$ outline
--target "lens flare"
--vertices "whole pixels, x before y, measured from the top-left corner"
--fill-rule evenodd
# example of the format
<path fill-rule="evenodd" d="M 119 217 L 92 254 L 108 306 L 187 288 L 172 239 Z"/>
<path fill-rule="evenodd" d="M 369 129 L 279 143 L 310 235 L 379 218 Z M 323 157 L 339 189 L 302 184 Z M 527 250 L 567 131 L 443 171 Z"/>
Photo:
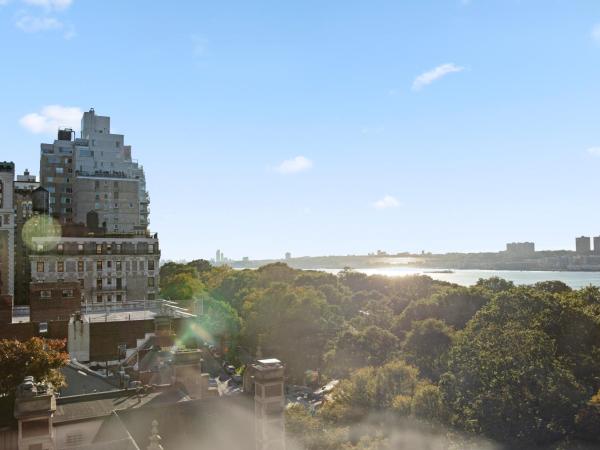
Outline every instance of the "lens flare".
<path fill-rule="evenodd" d="M 54 246 L 59 240 L 62 235 L 62 229 L 58 221 L 47 215 L 40 215 L 33 217 L 26 222 L 22 230 L 22 239 L 25 244 L 30 250 L 34 251 L 38 250 L 37 244 L 42 242 L 44 246 Z"/>

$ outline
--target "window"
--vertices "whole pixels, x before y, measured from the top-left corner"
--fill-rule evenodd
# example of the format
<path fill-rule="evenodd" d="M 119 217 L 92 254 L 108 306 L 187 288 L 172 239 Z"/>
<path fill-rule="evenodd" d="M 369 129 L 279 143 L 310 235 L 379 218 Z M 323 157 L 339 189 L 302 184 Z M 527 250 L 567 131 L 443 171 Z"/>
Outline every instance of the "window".
<path fill-rule="evenodd" d="M 121 252 L 121 244 L 116 244 L 116 252 L 119 253 Z"/>
<path fill-rule="evenodd" d="M 102 297 L 101 295 L 97 295 L 96 297 L 96 301 L 97 303 L 101 303 L 102 301 Z"/>
<path fill-rule="evenodd" d="M 96 247 L 96 254 L 102 254 L 102 246 L 101 244 L 97 244 Z"/>
<path fill-rule="evenodd" d="M 103 269 L 103 264 L 102 260 L 98 260 L 96 265 L 96 269 L 100 271 Z"/>
<path fill-rule="evenodd" d="M 108 278 L 107 279 L 107 285 L 112 285 L 112 278 L 110 277 Z"/>
<path fill-rule="evenodd" d="M 112 245 L 111 244 L 107 244 L 106 248 L 108 253 L 110 253 L 112 249 Z M 110 265 L 109 266 L 110 268 Z"/>
<path fill-rule="evenodd" d="M 110 268 L 108 269 L 112 268 L 112 261 L 108 260 L 110 261 L 107 261 L 107 268 Z"/>
<path fill-rule="evenodd" d="M 151 271 L 151 270 L 155 270 L 155 261 L 153 260 L 149 260 L 148 263 L 148 270 Z"/>
<path fill-rule="evenodd" d="M 102 289 L 102 279 L 100 278 L 99 277 L 96 281 L 96 288 L 98 289 Z"/>
<path fill-rule="evenodd" d="M 77 271 L 80 272 L 84 272 L 84 261 L 80 261 L 82 260 L 78 261 L 77 262 Z"/>
<path fill-rule="evenodd" d="M 78 244 L 78 253 L 82 254 L 84 251 L 84 245 L 82 244 Z"/>
<path fill-rule="evenodd" d="M 117 294 L 116 296 L 116 300 L 117 302 L 121 302 L 122 300 L 122 296 L 121 294 Z"/>
<path fill-rule="evenodd" d="M 44 272 L 44 262 L 40 261 L 38 261 L 37 264 L 37 272 Z"/>
<path fill-rule="evenodd" d="M 149 244 L 148 247 L 148 253 L 154 253 L 154 244 Z"/>
<path fill-rule="evenodd" d="M 116 278 L 116 288 L 118 289 L 122 289 L 122 278 Z"/>
<path fill-rule="evenodd" d="M 64 251 L 64 244 L 57 244 L 57 252 L 59 253 L 63 253 Z"/>
<path fill-rule="evenodd" d="M 64 261 L 57 261 L 57 272 L 64 272 Z"/>
<path fill-rule="evenodd" d="M 73 295 L 73 290 L 69 289 L 67 290 L 63 290 L 62 293 L 62 297 L 65 298 L 71 298 L 75 295 Z"/>
<path fill-rule="evenodd" d="M 116 269 L 117 271 L 121 271 L 122 269 L 122 262 L 120 261 L 116 261 Z"/>
<path fill-rule="evenodd" d="M 51 291 L 49 290 L 44 290 L 40 291 L 40 298 L 51 298 Z"/>
<path fill-rule="evenodd" d="M 85 285 L 84 279 L 79 279 L 79 283 L 82 290 L 84 287 L 84 283 Z"/>
<path fill-rule="evenodd" d="M 155 283 L 154 277 L 149 277 L 148 280 L 148 287 L 154 287 Z"/>

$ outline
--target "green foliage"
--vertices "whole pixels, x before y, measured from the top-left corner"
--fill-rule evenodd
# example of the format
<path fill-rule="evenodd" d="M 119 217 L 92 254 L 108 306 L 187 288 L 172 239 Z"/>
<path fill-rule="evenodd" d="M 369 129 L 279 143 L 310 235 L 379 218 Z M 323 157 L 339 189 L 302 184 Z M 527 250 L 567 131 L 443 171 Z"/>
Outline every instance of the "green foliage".
<path fill-rule="evenodd" d="M 183 272 L 171 275 L 168 279 L 161 282 L 161 295 L 163 298 L 181 302 L 186 305 L 192 300 L 199 298 L 204 291 L 205 293 L 205 286 L 191 273 Z"/>
<path fill-rule="evenodd" d="M 68 363 L 68 354 L 64 352 L 65 342 L 61 340 L 46 340 L 35 337 L 27 341 L 21 342 L 14 340 L 0 340 L 0 386 L 0 395 L 13 396 L 17 386 L 22 382 L 26 376 L 33 376 L 36 382 L 43 382 L 52 384 L 56 390 L 64 384 L 64 378 L 59 369 Z"/>
<path fill-rule="evenodd" d="M 328 420 L 338 423 L 351 423 L 362 419 L 370 412 L 389 410 L 399 406 L 398 396 L 412 397 L 418 384 L 418 370 L 402 361 L 392 361 L 380 367 L 365 367 L 354 372 L 350 378 L 341 382 L 334 391 L 332 400 L 324 406 L 322 414 Z"/>
<path fill-rule="evenodd" d="M 508 291 L 515 287 L 514 283 L 503 279 L 498 277 L 492 277 L 488 279 L 479 279 L 475 286 L 489 291 L 493 293 L 498 293 Z"/>
<path fill-rule="evenodd" d="M 413 322 L 432 318 L 444 321 L 448 325 L 456 329 L 462 329 L 478 310 L 482 308 L 489 300 L 491 295 L 489 292 L 479 288 L 471 288 L 455 287 L 443 291 L 434 295 L 430 298 L 419 300 L 411 303 L 397 319 L 394 327 L 396 334 L 400 331 L 409 331 Z"/>
<path fill-rule="evenodd" d="M 399 341 L 393 334 L 386 330 L 372 325 L 360 331 L 352 328 L 347 329 L 340 334 L 334 343 L 333 348 L 325 356 L 325 361 L 328 371 L 332 376 L 337 377 L 347 376 L 351 372 L 359 368 L 366 366 L 380 366 L 397 352 L 399 348 Z"/>
<path fill-rule="evenodd" d="M 506 292 L 492 300 L 458 336 L 456 344 L 450 352 L 448 373 L 443 376 L 440 384 L 444 397 L 452 413 L 452 422 L 467 430 L 482 433 L 497 440 L 508 442 L 514 448 L 522 448 L 559 439 L 574 431 L 573 417 L 588 395 L 586 387 L 576 375 L 577 369 L 572 360 L 585 342 L 599 330 L 587 321 L 582 313 L 547 294 L 521 289 Z M 583 327 L 576 331 L 585 335 L 577 337 L 563 327 L 577 326 L 576 319 L 586 322 L 589 328 Z M 580 369 L 585 374 L 590 368 Z"/>
<path fill-rule="evenodd" d="M 528 448 L 549 444 L 551 448 L 571 448 L 578 437 L 592 441 L 598 438 L 599 417 L 596 395 L 600 387 L 600 289 L 592 286 L 573 291 L 561 282 L 544 282 L 522 288 L 499 278 L 482 279 L 472 288 L 459 287 L 421 276 L 392 278 L 367 275 L 348 269 L 337 275 L 315 271 L 299 271 L 277 262 L 255 270 L 234 270 L 226 266 L 212 267 L 207 261 L 199 260 L 186 264 L 167 263 L 161 267 L 161 293 L 165 297 L 184 301 L 184 307 L 200 296 L 205 299 L 205 314 L 196 324 L 208 337 L 239 349 L 246 359 L 255 356 L 259 346 L 264 357 L 276 357 L 285 362 L 288 382 L 301 382 L 307 370 L 318 370 L 321 374 L 343 379 L 318 413 L 312 414 L 300 406 L 292 406 L 286 414 L 287 428 L 295 444 L 307 449 L 376 449 L 389 447 L 388 435 L 375 433 L 364 424 L 375 417 L 420 424 L 430 430 L 447 423 L 472 433 L 470 440 L 482 435 L 508 444 L 509 448 Z"/>
<path fill-rule="evenodd" d="M 416 417 L 431 422 L 442 422 L 445 418 L 446 414 L 440 389 L 437 385 L 427 384 L 417 386 L 411 404 L 411 412 Z"/>
<path fill-rule="evenodd" d="M 305 369 L 320 368 L 325 347 L 329 338 L 333 336 L 335 328 L 329 308 L 323 295 L 311 288 L 296 287 L 282 283 L 274 283 L 267 289 L 255 291 L 248 296 L 244 305 L 242 337 L 245 346 L 255 353 L 258 346 L 261 346 L 263 354 L 276 355 L 286 362 L 289 373 L 297 380 L 301 380 Z"/>
<path fill-rule="evenodd" d="M 447 367 L 447 358 L 449 350 L 452 344 L 453 334 L 453 330 L 440 320 L 434 319 L 426 319 L 425 321 L 413 322 L 412 329 L 407 335 L 402 347 L 402 353 L 407 362 L 419 368 L 421 375 L 433 381 L 437 382 L 442 373 L 446 371 Z"/>

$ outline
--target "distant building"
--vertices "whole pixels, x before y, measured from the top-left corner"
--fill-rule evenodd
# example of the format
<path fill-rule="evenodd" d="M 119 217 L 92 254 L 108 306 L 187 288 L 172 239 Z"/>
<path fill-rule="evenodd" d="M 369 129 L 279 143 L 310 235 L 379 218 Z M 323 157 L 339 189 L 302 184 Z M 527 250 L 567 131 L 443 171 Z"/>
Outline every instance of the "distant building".
<path fill-rule="evenodd" d="M 286 260 L 290 260 L 292 258 L 292 254 L 290 252 L 286 252 L 285 254 L 285 258 Z"/>
<path fill-rule="evenodd" d="M 576 253 L 581 254 L 589 254 L 591 251 L 591 238 L 586 236 L 576 237 Z"/>
<path fill-rule="evenodd" d="M 223 255 L 220 249 L 219 248 L 216 252 L 215 258 L 215 262 L 218 263 L 222 262 L 223 256 Z"/>
<path fill-rule="evenodd" d="M 532 242 L 516 242 L 512 243 L 506 243 L 506 253 L 512 256 L 524 257 L 531 256 L 535 254 L 535 244 Z"/>
<path fill-rule="evenodd" d="M 594 244 L 593 252 L 596 254 L 600 254 L 600 236 L 597 236 L 593 238 L 593 246 Z"/>

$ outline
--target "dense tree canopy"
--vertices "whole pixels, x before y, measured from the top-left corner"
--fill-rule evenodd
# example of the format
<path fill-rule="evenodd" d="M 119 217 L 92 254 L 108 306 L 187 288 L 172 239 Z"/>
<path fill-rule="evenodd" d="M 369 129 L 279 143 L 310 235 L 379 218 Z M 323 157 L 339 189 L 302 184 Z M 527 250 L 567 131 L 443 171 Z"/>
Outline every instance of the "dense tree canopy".
<path fill-rule="evenodd" d="M 61 340 L 45 340 L 35 337 L 23 342 L 15 340 L 0 340 L 0 395 L 12 396 L 18 386 L 26 376 L 33 376 L 36 382 L 50 383 L 56 390 L 64 384 L 64 378 L 58 370 L 68 362 L 68 355 L 65 351 L 65 342 Z"/>
<path fill-rule="evenodd" d="M 166 263 L 161 269 L 161 292 L 188 305 L 192 299 L 204 298 L 205 313 L 195 325 L 214 340 L 238 347 L 248 359 L 257 355 L 280 358 L 286 365 L 287 383 L 303 383 L 305 370 L 318 371 L 322 383 L 337 378 L 342 380 L 315 412 L 299 404 L 290 408 L 287 415 L 290 439 L 307 449 L 342 449 L 393 448 L 395 430 L 407 423 L 444 436 L 445 448 L 482 448 L 480 439 L 491 439 L 510 448 L 575 448 L 577 439 L 599 444 L 600 395 L 600 289 L 592 286 L 574 291 L 561 282 L 544 282 L 521 288 L 499 278 L 480 280 L 473 287 L 461 287 L 422 276 L 396 277 L 370 276 L 348 269 L 336 275 L 324 272 L 295 270 L 279 262 L 254 270 L 234 270 L 225 266 L 213 267 L 200 259 L 188 264 Z"/>

